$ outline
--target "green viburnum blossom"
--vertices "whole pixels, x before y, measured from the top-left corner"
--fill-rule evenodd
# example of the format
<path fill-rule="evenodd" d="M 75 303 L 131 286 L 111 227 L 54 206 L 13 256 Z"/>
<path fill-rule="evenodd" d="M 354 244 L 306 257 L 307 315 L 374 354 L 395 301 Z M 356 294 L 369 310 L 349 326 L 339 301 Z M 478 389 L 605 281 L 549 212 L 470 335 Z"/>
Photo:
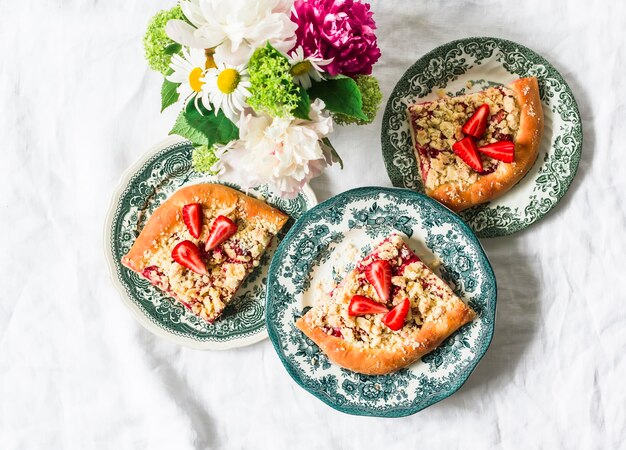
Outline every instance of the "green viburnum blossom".
<path fill-rule="evenodd" d="M 193 167 L 196 172 L 207 173 L 215 175 L 219 172 L 213 169 L 215 165 L 220 159 L 215 155 L 215 147 L 200 146 L 193 149 L 192 160 Z"/>
<path fill-rule="evenodd" d="M 248 67 L 251 85 L 249 89 L 251 95 L 246 102 L 257 111 L 265 112 L 273 116 L 284 117 L 292 114 L 297 107 L 301 96 L 298 86 L 293 83 L 293 77 L 290 72 L 291 68 L 288 59 L 269 44 L 267 46 L 258 48 L 251 57 Z"/>
<path fill-rule="evenodd" d="M 183 13 L 179 5 L 177 5 L 171 9 L 159 11 L 150 21 L 143 39 L 146 60 L 152 69 L 166 75 L 169 69 L 169 64 L 173 53 L 177 53 L 177 51 L 172 51 L 172 46 L 176 46 L 176 43 L 167 36 L 165 32 L 165 27 L 168 21 L 172 19 L 184 19 Z"/>
<path fill-rule="evenodd" d="M 368 120 L 364 120 L 338 113 L 332 113 L 333 118 L 338 125 L 345 125 L 355 123 L 359 125 L 365 125 L 371 123 L 375 118 L 381 102 L 382 100 L 382 93 L 380 89 L 378 81 L 374 76 L 368 75 L 358 75 L 355 80 L 362 97 L 362 108 L 363 112 L 368 118 Z"/>

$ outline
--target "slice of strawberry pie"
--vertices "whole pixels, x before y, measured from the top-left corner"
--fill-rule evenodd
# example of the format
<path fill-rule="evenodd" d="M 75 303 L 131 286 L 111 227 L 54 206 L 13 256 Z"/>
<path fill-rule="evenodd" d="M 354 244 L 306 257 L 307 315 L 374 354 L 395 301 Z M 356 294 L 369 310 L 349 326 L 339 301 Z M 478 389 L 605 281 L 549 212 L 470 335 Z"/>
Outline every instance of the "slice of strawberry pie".
<path fill-rule="evenodd" d="M 342 367 L 364 374 L 386 374 L 408 366 L 440 345 L 442 341 L 475 317 L 475 313 L 425 264 L 414 253 L 398 235 L 392 235 L 381 243 L 350 272 L 328 297 L 322 300 L 296 322 L 296 326 L 312 339 L 331 360 Z"/>
<path fill-rule="evenodd" d="M 286 215 L 264 203 L 225 186 L 216 184 L 199 184 L 182 188 L 177 191 L 153 213 L 126 256 L 122 257 L 122 263 L 183 304 L 196 315 L 211 323 L 216 320 L 231 301 L 242 282 L 259 263 L 261 257 L 273 238 L 289 219 Z"/>
<path fill-rule="evenodd" d="M 456 211 L 495 199 L 513 186 L 529 171 L 537 157 L 539 145 L 543 130 L 543 115 L 536 78 L 522 78 L 506 86 L 491 87 L 483 91 L 456 97 L 445 97 L 439 100 L 412 105 L 407 110 L 415 154 L 426 193 Z"/>

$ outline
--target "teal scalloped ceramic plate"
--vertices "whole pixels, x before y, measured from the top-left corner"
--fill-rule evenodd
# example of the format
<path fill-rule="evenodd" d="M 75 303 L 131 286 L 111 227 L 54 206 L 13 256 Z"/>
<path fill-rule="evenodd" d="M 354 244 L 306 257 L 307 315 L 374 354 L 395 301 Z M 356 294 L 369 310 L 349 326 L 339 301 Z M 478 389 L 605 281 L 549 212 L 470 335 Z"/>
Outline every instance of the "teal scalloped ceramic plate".
<path fill-rule="evenodd" d="M 280 244 L 272 261 L 268 275 L 266 320 L 269 336 L 283 364 L 293 379 L 306 390 L 335 409 L 349 414 L 386 417 L 398 417 L 412 414 L 453 394 L 467 379 L 487 350 L 494 331 L 497 288 L 493 270 L 476 236 L 459 217 L 437 202 L 421 194 L 405 189 L 366 187 L 345 192 L 326 201 L 306 212 L 294 225 Z M 409 367 L 393 374 L 381 376 L 360 375 L 332 364 L 313 342 L 295 327 L 295 322 L 322 292 L 328 292 L 334 283 L 339 282 L 361 257 L 392 232 L 400 233 L 406 237 L 410 246 L 425 263 L 439 266 L 439 273 L 478 314 L 477 318 L 446 340 L 440 347 Z"/>
<path fill-rule="evenodd" d="M 388 173 L 393 185 L 423 192 L 423 187 L 414 155 L 405 111 L 408 105 L 437 98 L 437 90 L 442 89 L 449 95 L 459 95 L 484 89 L 492 85 L 506 84 L 521 77 L 534 76 L 538 78 L 545 119 L 545 128 L 537 161 L 526 176 L 511 190 L 494 201 L 463 211 L 460 215 L 479 237 L 494 237 L 512 234 L 527 227 L 547 214 L 566 193 L 574 177 L 581 157 L 582 143 L 582 124 L 576 102 L 570 88 L 556 69 L 542 57 L 531 50 L 514 42 L 493 38 L 468 38 L 447 43 L 429 52 L 408 69 L 397 84 L 388 101 L 383 119 L 381 137 L 383 155 Z M 468 82 L 472 83 L 471 90 L 467 86 Z"/>
<path fill-rule="evenodd" d="M 198 318 L 144 279 L 121 265 L 120 260 L 130 248 L 152 212 L 174 192 L 182 186 L 204 182 L 217 182 L 214 178 L 193 171 L 190 163 L 192 147 L 189 142 L 173 136 L 155 146 L 123 176 L 119 186 L 113 196 L 105 226 L 105 249 L 112 279 L 126 304 L 140 323 L 155 334 L 193 348 L 219 350 L 249 345 L 267 338 L 265 323 L 265 288 L 269 263 L 279 241 L 296 219 L 318 202 L 308 184 L 299 196 L 292 200 L 285 200 L 275 195 L 265 187 L 250 189 L 247 194 L 261 199 L 288 214 L 291 218 L 287 225 L 265 254 L 260 265 L 246 280 L 239 290 L 236 298 L 218 321 L 211 325 Z M 235 183 L 225 183 L 232 187 L 239 189 Z"/>

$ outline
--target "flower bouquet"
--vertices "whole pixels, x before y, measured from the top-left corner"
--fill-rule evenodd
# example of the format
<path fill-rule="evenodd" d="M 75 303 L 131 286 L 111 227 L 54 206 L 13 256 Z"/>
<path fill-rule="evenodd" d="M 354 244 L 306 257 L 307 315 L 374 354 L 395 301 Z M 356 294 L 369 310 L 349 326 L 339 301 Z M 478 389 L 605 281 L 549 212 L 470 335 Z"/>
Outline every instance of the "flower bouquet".
<path fill-rule="evenodd" d="M 161 91 L 162 110 L 178 103 L 182 109 L 171 132 L 189 140 L 194 144 L 193 165 L 195 170 L 216 175 L 229 174 L 245 187 L 268 184 L 285 197 L 294 197 L 309 180 L 317 176 L 328 166 L 341 160 L 328 139 L 334 124 L 368 124 L 374 119 L 382 98 L 377 79 L 370 74 L 380 55 L 370 6 L 358 0 L 216 0 L 181 0 L 172 10 L 158 12 L 151 21 L 144 39 L 146 54 L 149 66 L 165 76 Z"/>

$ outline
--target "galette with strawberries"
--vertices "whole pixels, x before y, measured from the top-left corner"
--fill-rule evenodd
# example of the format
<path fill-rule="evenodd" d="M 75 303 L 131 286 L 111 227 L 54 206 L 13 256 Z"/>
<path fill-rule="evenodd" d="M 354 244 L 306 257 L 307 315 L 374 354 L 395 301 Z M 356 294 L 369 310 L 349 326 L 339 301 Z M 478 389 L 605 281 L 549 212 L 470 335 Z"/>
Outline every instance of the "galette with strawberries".
<path fill-rule="evenodd" d="M 331 361 L 343 367 L 359 373 L 374 375 L 391 373 L 411 364 L 440 345 L 445 339 L 476 316 L 475 312 L 413 252 L 399 235 L 392 235 L 381 243 L 354 268 L 330 294 L 319 300 L 317 304 L 296 321 L 296 326 L 318 345 Z"/>
<path fill-rule="evenodd" d="M 513 187 L 530 169 L 536 160 L 543 131 L 543 115 L 537 78 L 521 78 L 506 86 L 492 86 L 483 91 L 455 97 L 444 97 L 434 101 L 410 105 L 407 110 L 414 152 L 426 194 L 457 211 L 495 199 Z"/>
<path fill-rule="evenodd" d="M 188 186 L 180 189 L 154 211 L 128 253 L 122 259 L 123 264 L 181 303 L 197 316 L 212 324 L 217 319 L 232 300 L 245 278 L 259 265 L 261 257 L 273 238 L 287 222 L 289 217 L 264 202 L 222 185 L 206 183 Z"/>

